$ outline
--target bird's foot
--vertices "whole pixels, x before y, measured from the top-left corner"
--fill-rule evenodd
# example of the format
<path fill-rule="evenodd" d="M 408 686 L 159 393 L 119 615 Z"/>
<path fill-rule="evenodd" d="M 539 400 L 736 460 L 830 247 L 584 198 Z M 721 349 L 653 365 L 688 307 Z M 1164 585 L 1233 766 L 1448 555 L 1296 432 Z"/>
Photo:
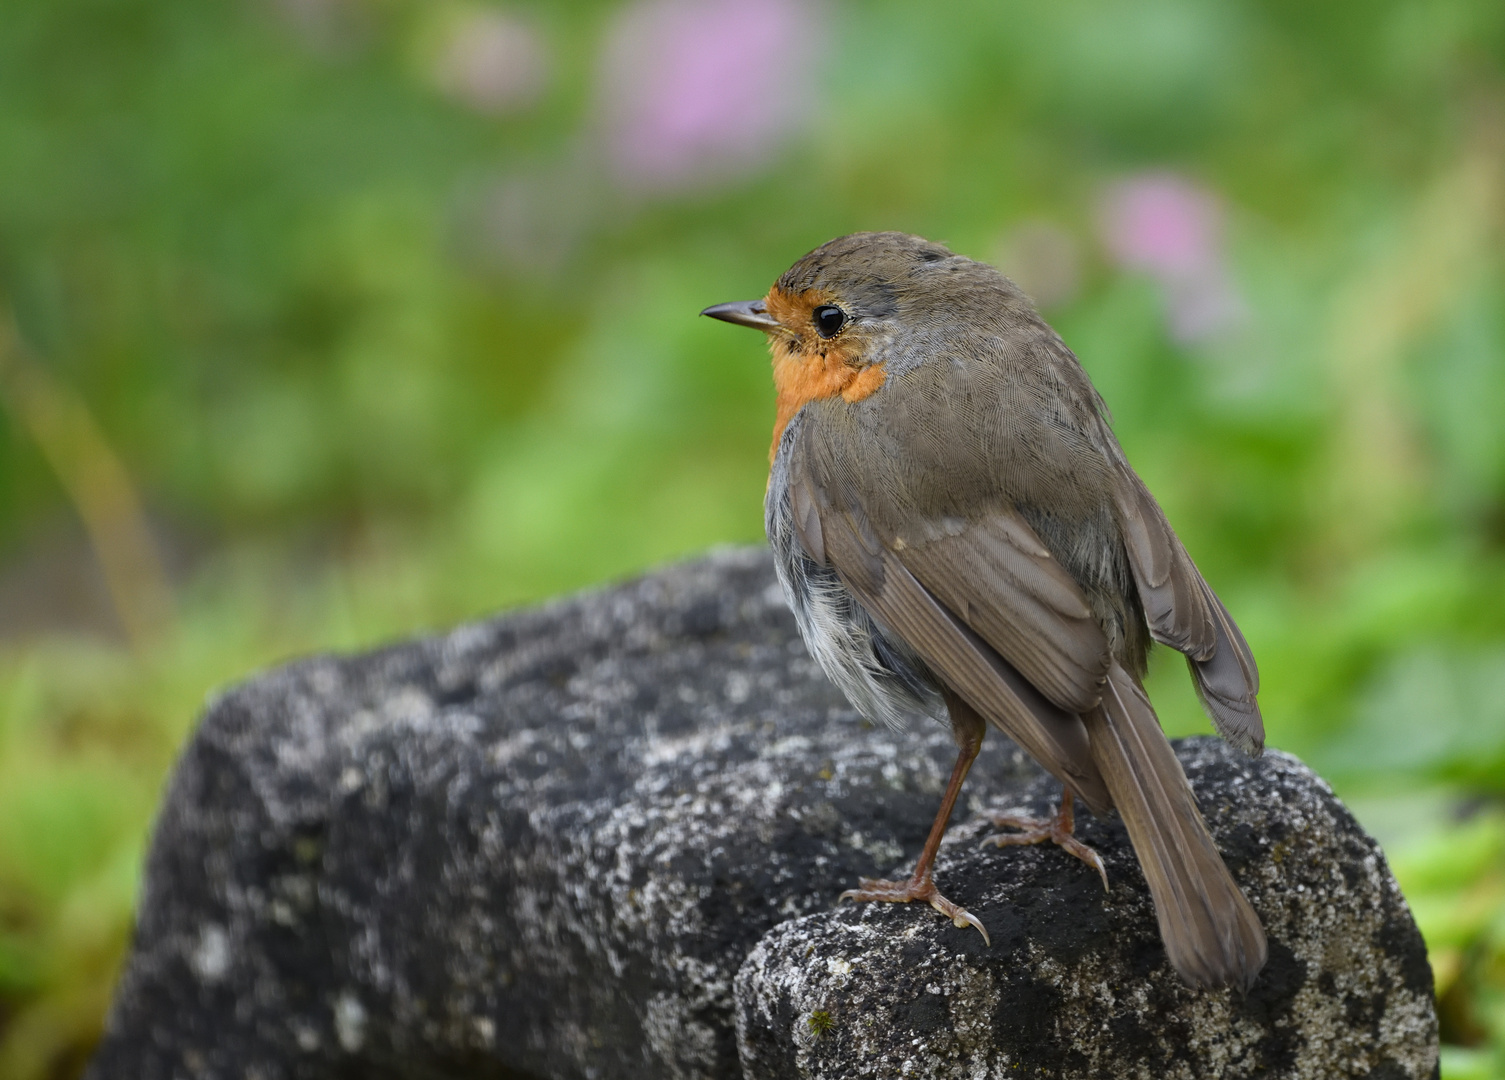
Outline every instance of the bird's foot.
<path fill-rule="evenodd" d="M 991 835 L 985 838 L 982 843 L 991 843 L 998 847 L 1020 845 L 1032 845 L 1049 841 L 1086 863 L 1099 873 L 1106 891 L 1108 887 L 1108 880 L 1104 864 L 1095 850 L 1075 838 L 1074 833 L 1074 819 L 1071 807 L 1071 796 L 1066 793 L 1056 814 L 1049 818 L 1041 819 L 1009 814 L 988 814 L 989 819 L 995 828 L 1010 828 L 1018 831 Z"/>
<path fill-rule="evenodd" d="M 859 888 L 845 891 L 838 897 L 838 902 L 850 899 L 857 902 L 874 901 L 905 903 L 915 900 L 925 900 L 938 912 L 951 920 L 954 926 L 961 928 L 971 925 L 980 932 L 990 947 L 991 941 L 986 929 L 975 916 L 939 893 L 930 874 L 902 880 L 859 879 Z"/>

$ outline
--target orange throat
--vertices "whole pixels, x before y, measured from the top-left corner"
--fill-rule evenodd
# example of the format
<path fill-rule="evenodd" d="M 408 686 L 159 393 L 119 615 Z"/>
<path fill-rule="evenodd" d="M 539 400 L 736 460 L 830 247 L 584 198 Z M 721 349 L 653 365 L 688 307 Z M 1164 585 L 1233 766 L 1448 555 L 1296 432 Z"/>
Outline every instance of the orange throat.
<path fill-rule="evenodd" d="M 781 437 L 793 416 L 808 402 L 840 395 L 845 401 L 854 403 L 868 397 L 883 385 L 886 375 L 881 363 L 858 366 L 841 347 L 835 344 L 820 351 L 806 352 L 798 348 L 799 341 L 773 336 L 770 340 L 777 409 L 770 451 L 770 462 L 776 454 Z M 790 299 L 774 290 L 767 299 L 770 313 L 782 314 L 778 309 L 790 306 Z M 813 308 L 822 299 L 801 297 L 800 307 Z M 799 325 L 791 319 L 784 325 Z"/>

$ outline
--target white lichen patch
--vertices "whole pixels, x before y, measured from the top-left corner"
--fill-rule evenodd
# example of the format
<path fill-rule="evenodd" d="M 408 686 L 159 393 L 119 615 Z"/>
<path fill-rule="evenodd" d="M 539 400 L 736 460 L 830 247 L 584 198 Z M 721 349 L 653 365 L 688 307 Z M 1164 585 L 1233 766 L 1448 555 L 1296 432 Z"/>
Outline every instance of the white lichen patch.
<path fill-rule="evenodd" d="M 190 966 L 202 982 L 213 984 L 223 979 L 231 965 L 230 939 L 225 927 L 216 923 L 208 923 L 201 928 L 196 945 L 189 958 Z"/>
<path fill-rule="evenodd" d="M 337 997 L 333 1006 L 333 1027 L 341 1047 L 348 1053 L 355 1053 L 363 1047 L 366 1038 L 367 1012 L 360 1000 L 352 990 L 346 990 Z"/>

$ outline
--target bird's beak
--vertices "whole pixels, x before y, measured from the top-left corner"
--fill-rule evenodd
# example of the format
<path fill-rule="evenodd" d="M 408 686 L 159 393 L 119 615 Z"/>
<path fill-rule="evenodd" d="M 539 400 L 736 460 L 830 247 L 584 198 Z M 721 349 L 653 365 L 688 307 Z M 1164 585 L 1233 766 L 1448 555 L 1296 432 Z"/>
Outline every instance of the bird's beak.
<path fill-rule="evenodd" d="M 760 299 L 755 301 L 732 302 L 715 305 L 706 308 L 699 314 L 731 323 L 766 331 L 773 331 L 779 328 L 780 324 L 767 314 L 764 301 Z"/>

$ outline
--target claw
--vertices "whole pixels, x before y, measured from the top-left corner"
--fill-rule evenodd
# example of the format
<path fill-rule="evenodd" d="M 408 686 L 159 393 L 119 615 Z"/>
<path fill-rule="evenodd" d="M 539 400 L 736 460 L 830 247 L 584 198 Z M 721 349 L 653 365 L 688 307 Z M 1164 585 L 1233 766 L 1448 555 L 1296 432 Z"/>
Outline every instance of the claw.
<path fill-rule="evenodd" d="M 1102 860 L 1096 851 L 1090 847 L 1072 838 L 1065 838 L 1066 842 L 1059 840 L 1055 841 L 1063 848 L 1095 869 L 1101 878 L 1105 892 L 1110 892 L 1108 877 Z"/>
<path fill-rule="evenodd" d="M 1011 828 L 1019 831 L 1008 833 L 998 833 L 984 838 L 983 844 L 991 843 L 996 847 L 1037 844 L 1050 841 L 1097 871 L 1103 883 L 1105 892 L 1110 890 L 1104 863 L 1095 850 L 1075 838 L 1070 793 L 1064 795 L 1059 811 L 1049 819 L 1036 819 L 1018 815 L 1001 814 L 989 815 L 992 824 L 999 828 Z"/>
<path fill-rule="evenodd" d="M 913 900 L 924 900 L 938 912 L 948 918 L 956 928 L 973 927 L 981 933 L 987 945 L 991 946 L 990 936 L 979 919 L 941 894 L 928 874 L 923 877 L 901 880 L 859 879 L 859 888 L 846 890 L 838 898 L 838 902 L 850 899 L 857 902 L 877 901 L 907 903 Z"/>
<path fill-rule="evenodd" d="M 951 914 L 952 925 L 958 928 L 973 927 L 981 933 L 987 946 L 991 948 L 991 939 L 986 929 L 977 917 L 964 909 L 956 908 L 957 914 Z M 943 914 L 950 914 L 936 904 L 932 900 L 932 906 Z"/>

